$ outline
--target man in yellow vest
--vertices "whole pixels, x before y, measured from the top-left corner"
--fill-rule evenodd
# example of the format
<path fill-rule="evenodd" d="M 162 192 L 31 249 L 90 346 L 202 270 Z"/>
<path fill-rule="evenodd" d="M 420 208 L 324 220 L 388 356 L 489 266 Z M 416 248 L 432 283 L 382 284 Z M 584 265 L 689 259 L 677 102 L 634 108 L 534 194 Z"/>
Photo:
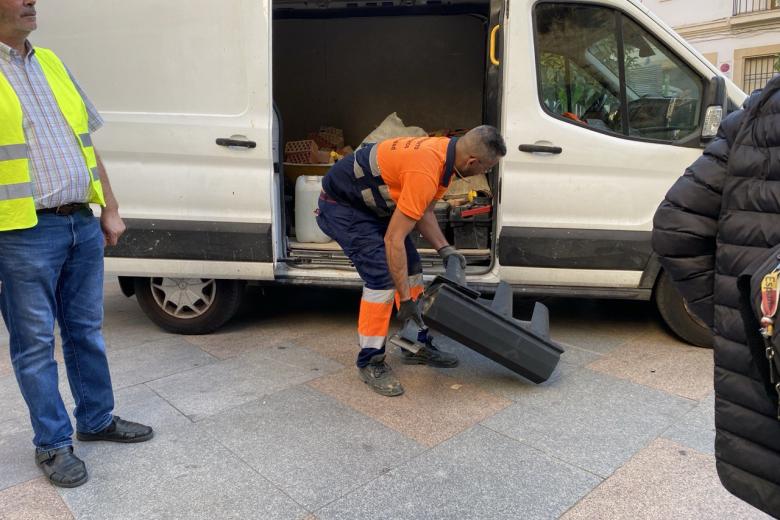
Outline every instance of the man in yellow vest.
<path fill-rule="evenodd" d="M 103 291 L 103 245 L 115 245 L 125 229 L 105 171 L 89 135 L 103 124 L 101 118 L 57 56 L 47 49 L 33 47 L 26 38 L 37 27 L 35 0 L 0 0 L 0 310 L 9 333 L 11 362 L 30 415 L 34 434 L 35 462 L 54 485 L 75 488 L 88 480 L 85 463 L 73 454 L 72 439 L 73 429 L 58 389 L 58 373 L 54 355 L 54 319 L 61 329 L 63 354 L 75 407 L 77 438 L 83 441 L 141 442 L 153 438 L 152 428 L 113 416 L 114 399 L 102 333 Z M 99 222 L 93 215 L 89 203 L 103 206 Z"/>

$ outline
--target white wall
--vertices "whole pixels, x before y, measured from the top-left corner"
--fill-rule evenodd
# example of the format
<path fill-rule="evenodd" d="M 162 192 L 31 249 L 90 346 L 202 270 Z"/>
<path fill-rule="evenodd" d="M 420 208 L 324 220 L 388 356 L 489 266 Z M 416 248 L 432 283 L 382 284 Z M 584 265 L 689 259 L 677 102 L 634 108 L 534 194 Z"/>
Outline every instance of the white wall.
<path fill-rule="evenodd" d="M 688 40 L 696 49 L 705 54 L 717 53 L 717 66 L 728 65 L 728 70 L 723 73 L 739 84 L 742 79 L 733 77 L 735 68 L 734 57 L 735 50 L 767 46 L 780 44 L 780 35 L 776 28 L 771 29 L 756 29 L 744 31 L 732 31 L 726 30 L 705 36 L 689 37 Z M 669 25 L 677 29 L 681 27 L 727 19 L 733 16 L 733 0 L 642 0 L 643 4 L 656 14 Z"/>
<path fill-rule="evenodd" d="M 733 0 L 642 0 L 643 4 L 656 14 L 668 24 L 674 27 L 727 18 L 732 15 Z"/>

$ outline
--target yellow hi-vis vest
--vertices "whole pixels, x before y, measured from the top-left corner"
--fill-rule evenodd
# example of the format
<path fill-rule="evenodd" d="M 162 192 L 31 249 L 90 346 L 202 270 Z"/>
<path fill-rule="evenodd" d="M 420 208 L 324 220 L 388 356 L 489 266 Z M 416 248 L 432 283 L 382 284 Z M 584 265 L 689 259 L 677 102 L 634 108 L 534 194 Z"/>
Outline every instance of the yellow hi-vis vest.
<path fill-rule="evenodd" d="M 28 157 L 28 148 L 23 128 L 23 114 L 20 101 L 4 74 L 0 74 L 0 231 L 22 229 L 34 227 L 38 221 L 35 209 Z M 35 54 L 63 116 L 73 131 L 81 148 L 90 178 L 90 186 L 88 202 L 105 205 L 103 193 L 98 173 L 96 157 L 89 133 L 88 116 L 86 106 L 62 62 L 51 50 L 36 47 Z"/>

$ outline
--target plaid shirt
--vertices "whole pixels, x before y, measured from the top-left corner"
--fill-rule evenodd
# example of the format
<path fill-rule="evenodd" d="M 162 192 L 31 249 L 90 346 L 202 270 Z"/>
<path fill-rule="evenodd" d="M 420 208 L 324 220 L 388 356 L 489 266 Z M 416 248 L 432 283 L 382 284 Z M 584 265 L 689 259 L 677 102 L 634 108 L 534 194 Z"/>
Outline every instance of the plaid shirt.
<path fill-rule="evenodd" d="M 48 208 L 76 202 L 86 202 L 88 198 L 90 177 L 78 140 L 62 114 L 42 70 L 31 45 L 26 41 L 27 55 L 23 56 L 14 49 L 0 42 L 0 71 L 7 79 L 19 98 L 23 113 L 23 125 L 29 153 L 29 164 L 36 209 Z M 87 108 L 90 133 L 102 127 L 103 120 L 74 79 L 75 84 Z"/>

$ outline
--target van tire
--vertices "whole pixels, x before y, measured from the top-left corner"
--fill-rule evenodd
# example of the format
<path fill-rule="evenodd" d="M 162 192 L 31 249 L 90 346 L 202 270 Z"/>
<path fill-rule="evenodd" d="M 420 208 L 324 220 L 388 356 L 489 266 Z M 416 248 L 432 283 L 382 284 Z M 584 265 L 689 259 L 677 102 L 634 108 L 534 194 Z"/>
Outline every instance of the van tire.
<path fill-rule="evenodd" d="M 209 334 L 228 322 L 238 311 L 244 294 L 245 282 L 237 280 L 195 279 L 179 279 L 158 277 L 150 278 L 135 278 L 135 292 L 139 305 L 143 311 L 153 322 L 166 331 L 178 334 L 189 335 Z M 170 284 L 178 284 L 181 288 L 191 286 L 197 295 L 202 290 L 202 297 L 192 307 L 184 306 L 181 317 L 173 315 L 176 310 L 175 305 L 165 301 L 165 288 L 176 288 Z"/>
<path fill-rule="evenodd" d="M 689 312 L 684 300 L 673 284 L 666 272 L 662 271 L 658 279 L 654 293 L 656 306 L 664 321 L 674 334 L 684 341 L 698 347 L 707 348 L 713 348 L 713 335 L 708 327 Z"/>

